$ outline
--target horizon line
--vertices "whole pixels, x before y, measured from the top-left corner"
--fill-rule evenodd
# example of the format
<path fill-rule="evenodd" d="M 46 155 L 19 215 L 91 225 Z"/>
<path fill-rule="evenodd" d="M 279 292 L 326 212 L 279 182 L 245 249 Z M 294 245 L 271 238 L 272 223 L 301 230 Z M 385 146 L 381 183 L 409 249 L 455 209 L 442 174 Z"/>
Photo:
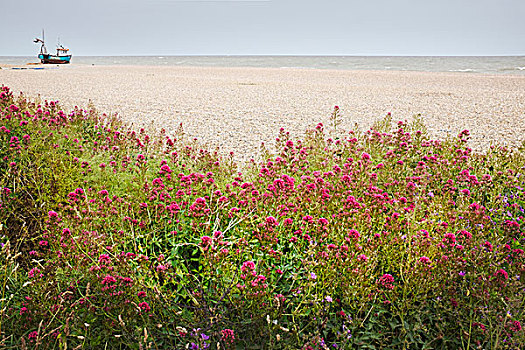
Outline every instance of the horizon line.
<path fill-rule="evenodd" d="M 163 54 L 123 54 L 101 55 L 94 54 L 86 55 L 82 54 L 74 56 L 81 57 L 525 57 L 525 53 L 519 54 L 365 54 L 367 53 L 359 54 Z M 30 55 L 9 55 L 1 54 L 0 57 L 31 57 L 35 56 L 34 54 Z"/>

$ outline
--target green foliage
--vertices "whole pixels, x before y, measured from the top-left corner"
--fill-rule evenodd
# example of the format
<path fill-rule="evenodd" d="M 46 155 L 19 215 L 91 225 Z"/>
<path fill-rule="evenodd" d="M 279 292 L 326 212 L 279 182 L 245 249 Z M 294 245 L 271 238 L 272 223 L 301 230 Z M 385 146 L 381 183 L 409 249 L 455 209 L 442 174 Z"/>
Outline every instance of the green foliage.
<path fill-rule="evenodd" d="M 519 349 L 525 344 L 523 329 L 525 258 L 523 151 L 494 146 L 482 154 L 468 148 L 468 130 L 444 141 L 431 140 L 420 116 L 394 124 L 390 115 L 364 133 L 339 129 L 340 109 L 333 109 L 329 139 L 322 124 L 307 131 L 304 141 L 295 141 L 282 129 L 274 152 L 264 149 L 262 162 L 237 166 L 231 157 L 208 151 L 194 140 L 187 140 L 181 127 L 175 134 L 150 136 L 146 131 L 130 129 L 115 117 L 101 114 L 93 108 L 64 113 L 56 102 L 34 102 L 14 97 L 5 86 L 0 93 L 0 244 L 1 279 L 0 348 L 55 348 L 162 349 L 166 348 L 277 349 L 411 349 Z"/>

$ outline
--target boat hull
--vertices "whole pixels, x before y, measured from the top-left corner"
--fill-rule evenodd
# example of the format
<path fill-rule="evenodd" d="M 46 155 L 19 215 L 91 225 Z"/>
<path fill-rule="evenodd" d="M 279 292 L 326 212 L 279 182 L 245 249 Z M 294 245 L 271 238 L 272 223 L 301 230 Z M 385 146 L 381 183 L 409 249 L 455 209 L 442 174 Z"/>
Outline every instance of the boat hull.
<path fill-rule="evenodd" d="M 38 58 L 41 60 L 41 63 L 46 64 L 69 64 L 71 59 L 72 55 L 67 55 L 61 56 L 46 54 L 39 54 Z"/>

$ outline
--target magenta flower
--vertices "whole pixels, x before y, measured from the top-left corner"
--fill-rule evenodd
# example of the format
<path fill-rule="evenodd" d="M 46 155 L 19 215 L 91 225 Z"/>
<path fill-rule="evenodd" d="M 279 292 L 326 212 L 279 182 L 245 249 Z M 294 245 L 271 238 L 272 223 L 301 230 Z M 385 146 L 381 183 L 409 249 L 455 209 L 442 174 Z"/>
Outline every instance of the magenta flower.
<path fill-rule="evenodd" d="M 425 256 L 421 256 L 423 257 L 420 257 L 419 261 L 425 264 L 429 264 L 431 262 L 429 258 Z"/>
<path fill-rule="evenodd" d="M 456 242 L 456 236 L 452 233 L 446 233 L 443 239 L 443 243 L 450 245 L 454 245 Z"/>
<path fill-rule="evenodd" d="M 235 339 L 234 331 L 230 329 L 225 329 L 221 330 L 221 339 L 226 342 L 233 342 Z"/>
<path fill-rule="evenodd" d="M 509 279 L 508 273 L 503 269 L 499 269 L 494 273 L 494 277 L 497 279 L 499 279 L 504 280 L 504 281 Z"/>
<path fill-rule="evenodd" d="M 151 309 L 148 303 L 146 302 L 142 302 L 139 304 L 139 308 L 142 310 L 147 312 L 151 310 Z"/>
<path fill-rule="evenodd" d="M 394 279 L 392 275 L 390 274 L 385 274 L 379 278 L 378 283 L 381 286 L 386 289 L 390 290 L 394 289 Z"/>
<path fill-rule="evenodd" d="M 165 265 L 159 264 L 156 268 L 157 273 L 163 272 L 163 271 L 167 270 L 169 266 L 167 265 Z"/>
<path fill-rule="evenodd" d="M 101 254 L 99 257 L 99 263 L 110 263 L 111 259 L 110 261 L 110 256 L 107 254 Z"/>
<path fill-rule="evenodd" d="M 242 272 L 245 272 L 246 270 L 253 271 L 255 270 L 255 263 L 252 261 L 245 261 L 242 266 L 241 269 Z"/>
<path fill-rule="evenodd" d="M 211 244 L 212 240 L 212 238 L 208 236 L 203 236 L 201 239 L 201 246 L 206 247 Z"/>
<path fill-rule="evenodd" d="M 266 218 L 266 221 L 268 225 L 273 226 L 278 226 L 279 224 L 277 220 L 272 216 L 270 216 Z"/>
<path fill-rule="evenodd" d="M 29 332 L 28 337 L 30 339 L 34 339 L 38 337 L 38 332 L 36 331 L 34 331 L 30 333 Z"/>
<path fill-rule="evenodd" d="M 104 284 L 113 284 L 117 282 L 116 280 L 113 276 L 109 275 L 108 275 L 106 276 L 105 276 L 101 283 Z"/>
<path fill-rule="evenodd" d="M 510 327 L 510 329 L 514 332 L 518 332 L 522 330 L 522 327 L 520 321 L 512 321 Z"/>

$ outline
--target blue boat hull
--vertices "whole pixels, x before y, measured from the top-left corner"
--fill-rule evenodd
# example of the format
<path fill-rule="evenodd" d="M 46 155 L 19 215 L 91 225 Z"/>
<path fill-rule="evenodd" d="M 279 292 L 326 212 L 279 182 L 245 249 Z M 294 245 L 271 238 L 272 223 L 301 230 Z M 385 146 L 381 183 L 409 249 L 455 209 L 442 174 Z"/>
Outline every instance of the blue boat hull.
<path fill-rule="evenodd" d="M 69 64 L 72 56 L 70 55 L 59 56 L 55 55 L 47 54 L 39 54 L 38 57 L 41 61 L 41 63 L 48 64 Z"/>

